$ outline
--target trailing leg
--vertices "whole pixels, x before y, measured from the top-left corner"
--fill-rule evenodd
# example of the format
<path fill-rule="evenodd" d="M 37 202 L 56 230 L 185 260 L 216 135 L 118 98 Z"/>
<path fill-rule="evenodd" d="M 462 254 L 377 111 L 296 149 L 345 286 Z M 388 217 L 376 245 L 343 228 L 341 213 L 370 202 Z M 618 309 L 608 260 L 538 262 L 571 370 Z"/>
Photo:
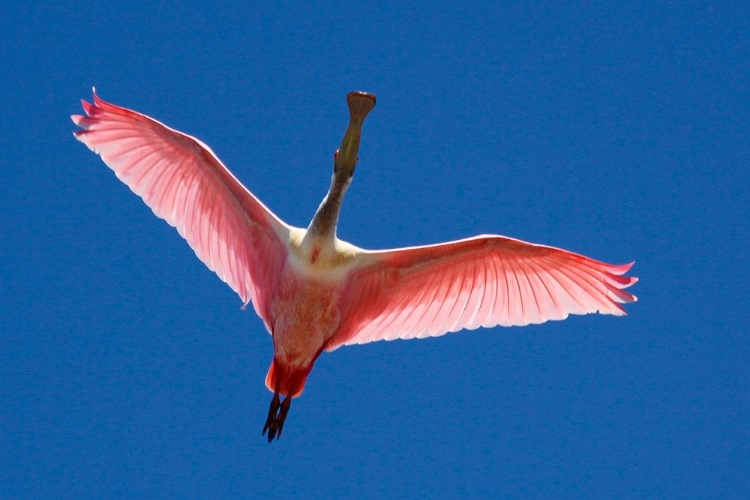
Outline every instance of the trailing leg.
<path fill-rule="evenodd" d="M 275 392 L 269 408 L 267 419 L 262 432 L 262 435 L 265 435 L 268 430 L 268 442 L 270 443 L 275 436 L 278 428 L 277 425 L 277 413 L 279 409 L 280 405 L 279 395 L 278 391 Z"/>
<path fill-rule="evenodd" d="M 274 438 L 279 439 L 281 435 L 285 420 L 291 405 L 291 401 L 292 397 L 288 395 L 284 398 L 283 402 L 280 402 L 279 393 L 275 392 L 269 408 L 267 419 L 261 435 L 265 435 L 268 431 L 268 442 L 271 443 Z"/>

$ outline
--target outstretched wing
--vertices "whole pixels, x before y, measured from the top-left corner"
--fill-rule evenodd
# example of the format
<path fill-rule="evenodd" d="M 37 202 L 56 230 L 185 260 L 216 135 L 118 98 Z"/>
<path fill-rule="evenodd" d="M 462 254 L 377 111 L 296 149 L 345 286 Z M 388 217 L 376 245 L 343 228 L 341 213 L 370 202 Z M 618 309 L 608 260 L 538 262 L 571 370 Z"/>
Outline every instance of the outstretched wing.
<path fill-rule="evenodd" d="M 245 304 L 252 301 L 256 311 L 268 327 L 269 317 L 264 293 L 272 287 L 283 265 L 290 228 L 269 210 L 236 179 L 205 144 L 140 113 L 104 102 L 94 92 L 94 104 L 82 101 L 87 116 L 71 115 L 74 123 L 83 128 L 74 132 L 75 137 L 100 156 L 106 165 L 161 218 L 176 228 L 187 241 L 198 257 L 239 295 Z"/>
<path fill-rule="evenodd" d="M 564 319 L 570 314 L 598 313 L 624 315 L 625 311 L 621 304 L 637 301 L 636 297 L 623 290 L 636 282 L 638 278 L 623 276 L 633 264 L 611 265 L 557 248 L 533 244 L 505 237 L 490 235 L 435 245 L 384 251 L 366 252 L 361 256 L 365 264 L 351 273 L 342 294 L 342 320 L 338 331 L 327 348 L 385 340 L 433 337 L 460 330 L 484 327 L 522 325 Z"/>

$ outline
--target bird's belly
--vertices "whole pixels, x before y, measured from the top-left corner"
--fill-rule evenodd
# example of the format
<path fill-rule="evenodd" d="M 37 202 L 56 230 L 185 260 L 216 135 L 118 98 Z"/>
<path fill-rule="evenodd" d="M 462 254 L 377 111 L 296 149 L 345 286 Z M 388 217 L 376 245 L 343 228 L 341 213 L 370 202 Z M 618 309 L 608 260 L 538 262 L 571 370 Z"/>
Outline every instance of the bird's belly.
<path fill-rule="evenodd" d="M 282 277 L 271 307 L 274 320 L 273 335 L 275 357 L 290 367 L 303 367 L 311 364 L 326 342 L 333 334 L 338 326 L 340 317 L 338 307 L 341 287 L 339 283 L 313 280 L 288 268 Z"/>

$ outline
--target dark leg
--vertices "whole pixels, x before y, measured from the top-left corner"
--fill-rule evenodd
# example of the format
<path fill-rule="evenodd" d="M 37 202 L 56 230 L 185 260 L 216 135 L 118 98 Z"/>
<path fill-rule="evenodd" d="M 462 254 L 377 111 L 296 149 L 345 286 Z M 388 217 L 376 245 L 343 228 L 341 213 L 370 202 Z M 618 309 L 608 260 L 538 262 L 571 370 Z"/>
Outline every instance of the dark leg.
<path fill-rule="evenodd" d="M 283 402 L 280 402 L 279 393 L 275 392 L 269 408 L 267 419 L 262 432 L 264 436 L 268 430 L 268 443 L 272 442 L 274 438 L 278 439 L 281 435 L 284 423 L 291 405 L 291 396 L 286 396 Z"/>
<path fill-rule="evenodd" d="M 288 395 L 281 404 L 280 410 L 276 421 L 278 426 L 278 435 L 277 439 L 281 437 L 283 426 L 289 410 L 290 408 L 292 397 Z"/>
<path fill-rule="evenodd" d="M 279 407 L 280 406 L 279 393 L 275 392 L 269 408 L 267 419 L 262 432 L 264 436 L 267 430 L 269 432 L 268 439 L 269 444 L 273 439 L 277 431 L 277 422 L 276 418 Z"/>

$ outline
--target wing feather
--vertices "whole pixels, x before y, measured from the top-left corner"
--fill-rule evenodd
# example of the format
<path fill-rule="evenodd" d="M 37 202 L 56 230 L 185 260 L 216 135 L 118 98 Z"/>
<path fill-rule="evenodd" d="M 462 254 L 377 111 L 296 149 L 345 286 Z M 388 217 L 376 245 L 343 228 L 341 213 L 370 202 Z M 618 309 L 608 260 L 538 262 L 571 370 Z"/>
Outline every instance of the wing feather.
<path fill-rule="evenodd" d="M 445 298 L 449 296 L 451 289 L 454 285 L 455 279 L 453 276 L 454 269 L 448 268 L 437 270 L 433 275 L 439 278 L 438 284 L 435 288 L 435 294 L 430 305 L 431 310 L 434 310 L 434 316 L 430 321 L 427 327 L 423 332 L 421 338 L 435 336 L 441 331 L 446 318 L 450 311 L 452 304 Z"/>
<path fill-rule="evenodd" d="M 491 320 L 498 289 L 497 284 L 498 278 L 494 258 L 483 259 L 485 266 L 486 277 L 485 275 L 486 284 L 483 297 L 482 306 L 478 312 L 478 320 L 476 327 L 486 326 Z"/>
<path fill-rule="evenodd" d="M 478 314 L 481 307 L 487 285 L 486 280 L 485 268 L 484 263 L 486 259 L 478 259 L 474 261 L 475 268 L 473 274 L 474 279 L 470 288 L 471 292 L 468 300 L 463 323 L 465 324 L 464 328 L 471 330 L 475 329 L 480 325 L 477 324 Z"/>
<path fill-rule="evenodd" d="M 342 294 L 340 327 L 327 346 L 329 350 L 345 345 L 366 343 L 371 341 L 430 337 L 460 330 L 484 327 L 522 325 L 564 319 L 570 314 L 596 313 L 622 315 L 626 313 L 621 304 L 635 302 L 637 298 L 624 290 L 636 282 L 638 278 L 623 276 L 633 264 L 612 265 L 557 248 L 529 243 L 505 237 L 489 235 L 442 244 L 385 251 L 363 252 L 361 265 L 349 275 Z"/>
<path fill-rule="evenodd" d="M 271 212 L 233 176 L 207 146 L 198 140 L 166 126 L 140 113 L 107 103 L 94 94 L 94 103 L 81 101 L 86 116 L 73 115 L 71 120 L 82 129 L 74 132 L 75 137 L 100 156 L 122 182 L 143 199 L 156 215 L 175 227 L 181 236 L 186 239 L 199 258 L 237 293 L 246 304 L 251 301 L 259 315 L 269 324 L 269 313 L 264 292 L 271 289 L 283 266 L 290 228 Z"/>
<path fill-rule="evenodd" d="M 405 338 L 413 338 L 418 336 L 423 326 L 421 326 L 425 318 L 425 314 L 431 303 L 437 288 L 434 284 L 436 277 L 433 275 L 428 278 L 429 282 L 424 286 L 419 286 L 411 293 L 407 297 L 409 302 L 408 306 L 400 316 L 394 319 L 394 321 L 400 324 L 409 323 L 416 325 L 414 327 Z"/>

